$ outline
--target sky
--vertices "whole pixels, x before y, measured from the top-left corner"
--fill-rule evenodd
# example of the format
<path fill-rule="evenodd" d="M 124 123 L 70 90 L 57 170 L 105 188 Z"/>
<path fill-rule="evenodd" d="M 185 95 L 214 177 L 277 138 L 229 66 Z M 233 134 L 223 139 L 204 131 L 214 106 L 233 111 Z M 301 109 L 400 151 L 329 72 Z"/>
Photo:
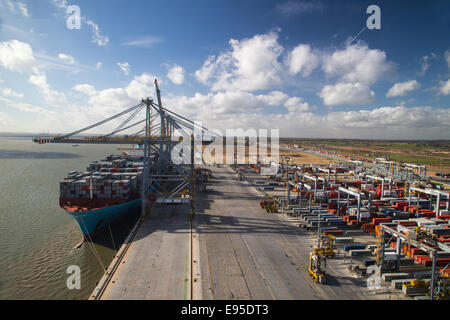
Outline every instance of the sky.
<path fill-rule="evenodd" d="M 63 133 L 74 131 L 138 104 L 142 98 L 155 96 L 154 79 L 158 78 L 164 106 L 211 129 L 279 129 L 281 137 L 375 139 L 450 139 L 450 1 L 338 1 L 192 0 L 188 1 L 60 0 L 0 0 L 0 132 Z M 370 20 L 375 11 L 366 12 L 370 5 L 378 5 L 380 19 Z M 367 19 L 379 24 L 380 29 L 368 29 Z M 78 27 L 73 5 L 79 8 L 80 16 Z"/>

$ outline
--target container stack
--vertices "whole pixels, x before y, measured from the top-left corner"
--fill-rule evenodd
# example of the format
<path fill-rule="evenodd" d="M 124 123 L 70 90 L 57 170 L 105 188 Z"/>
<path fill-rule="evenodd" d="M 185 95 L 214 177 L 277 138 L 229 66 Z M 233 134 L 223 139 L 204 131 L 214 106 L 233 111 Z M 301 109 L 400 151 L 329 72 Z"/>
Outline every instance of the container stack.
<path fill-rule="evenodd" d="M 111 155 L 98 161 L 93 161 L 87 168 L 86 172 L 71 171 L 66 179 L 60 183 L 60 194 L 61 198 L 70 199 L 98 199 L 130 199 L 140 194 L 140 190 L 143 167 L 142 157 L 130 157 L 126 158 L 123 156 Z"/>

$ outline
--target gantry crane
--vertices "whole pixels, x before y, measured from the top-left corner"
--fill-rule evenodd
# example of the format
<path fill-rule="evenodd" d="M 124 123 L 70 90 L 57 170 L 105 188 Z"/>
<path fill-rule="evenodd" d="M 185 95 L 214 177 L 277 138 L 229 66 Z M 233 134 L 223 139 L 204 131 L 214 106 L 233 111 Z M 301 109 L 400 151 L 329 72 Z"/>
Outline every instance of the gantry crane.
<path fill-rule="evenodd" d="M 194 130 L 199 130 L 203 137 L 204 131 L 217 137 L 217 134 L 162 106 L 161 95 L 157 80 L 155 78 L 155 83 L 157 98 L 157 104 L 150 98 L 142 99 L 140 103 L 108 118 L 68 134 L 51 137 L 34 137 L 33 141 L 40 144 L 53 143 L 84 144 L 126 144 L 143 146 L 143 159 L 142 200 L 141 213 L 143 217 L 147 214 L 147 210 L 151 202 L 172 203 L 190 203 L 192 215 L 194 211 L 195 178 L 194 165 Z M 86 133 L 94 128 L 98 129 L 107 124 L 111 124 L 115 121 L 121 120 L 126 117 L 115 129 L 104 135 L 89 135 Z M 173 161 L 173 155 L 179 155 L 183 160 L 180 164 Z M 137 128 L 139 129 L 131 134 L 124 134 Z M 175 131 L 180 138 L 174 138 Z"/>

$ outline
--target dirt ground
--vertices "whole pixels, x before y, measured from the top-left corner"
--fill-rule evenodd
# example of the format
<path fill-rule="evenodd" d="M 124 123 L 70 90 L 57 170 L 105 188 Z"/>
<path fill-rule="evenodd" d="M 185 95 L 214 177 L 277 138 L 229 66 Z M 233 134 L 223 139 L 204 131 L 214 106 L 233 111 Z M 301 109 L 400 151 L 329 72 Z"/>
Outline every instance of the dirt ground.
<path fill-rule="evenodd" d="M 279 156 L 286 156 L 292 159 L 292 164 L 303 165 L 317 164 L 324 165 L 328 165 L 332 163 L 338 163 L 339 161 L 328 159 L 324 157 L 313 155 L 308 153 L 300 152 L 294 152 L 290 151 L 280 150 L 279 152 Z M 213 163 L 214 151 L 210 157 L 205 151 L 203 154 L 204 161 L 209 163 Z M 226 153 L 224 148 L 223 153 L 223 160 L 222 164 L 226 162 Z M 245 160 L 247 164 L 249 159 L 248 156 L 248 148 L 246 149 Z M 205 150 L 205 147 L 202 148 Z M 270 157 L 270 150 L 269 155 Z"/>
<path fill-rule="evenodd" d="M 293 164 L 302 165 L 316 164 L 327 165 L 334 163 L 338 163 L 338 161 L 329 159 L 324 157 L 313 155 L 308 153 L 300 152 L 295 152 L 280 150 L 280 156 L 283 155 L 288 157 L 292 159 Z"/>

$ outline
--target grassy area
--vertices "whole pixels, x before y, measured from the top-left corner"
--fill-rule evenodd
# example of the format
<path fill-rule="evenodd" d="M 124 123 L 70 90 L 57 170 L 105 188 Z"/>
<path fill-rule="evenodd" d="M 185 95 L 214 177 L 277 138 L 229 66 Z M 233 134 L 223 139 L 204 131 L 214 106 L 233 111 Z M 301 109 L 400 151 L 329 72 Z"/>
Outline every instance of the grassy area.
<path fill-rule="evenodd" d="M 450 140 L 420 141 L 396 141 L 374 140 L 339 139 L 309 139 L 287 138 L 280 138 L 280 143 L 308 145 L 322 145 L 330 147 L 341 146 L 355 146 L 369 147 L 392 148 L 406 150 L 408 150 L 438 149 L 446 152 L 450 152 Z"/>
<path fill-rule="evenodd" d="M 362 157 L 381 156 L 396 161 L 427 165 L 431 171 L 440 171 L 442 166 L 442 171 L 446 172 L 450 171 L 450 140 L 432 141 L 397 141 L 375 140 L 337 139 L 309 139 L 281 138 L 279 143 L 286 144 L 296 144 L 306 148 L 321 149 L 332 151 L 349 156 Z"/>
<path fill-rule="evenodd" d="M 450 162 L 449 158 L 440 160 L 441 159 L 428 158 L 412 156 L 410 156 L 399 154 L 390 154 L 390 156 L 391 160 L 395 161 L 399 161 L 409 163 L 413 163 L 427 165 L 434 165 L 434 166 L 442 164 L 443 167 L 447 167 L 450 166 Z"/>

